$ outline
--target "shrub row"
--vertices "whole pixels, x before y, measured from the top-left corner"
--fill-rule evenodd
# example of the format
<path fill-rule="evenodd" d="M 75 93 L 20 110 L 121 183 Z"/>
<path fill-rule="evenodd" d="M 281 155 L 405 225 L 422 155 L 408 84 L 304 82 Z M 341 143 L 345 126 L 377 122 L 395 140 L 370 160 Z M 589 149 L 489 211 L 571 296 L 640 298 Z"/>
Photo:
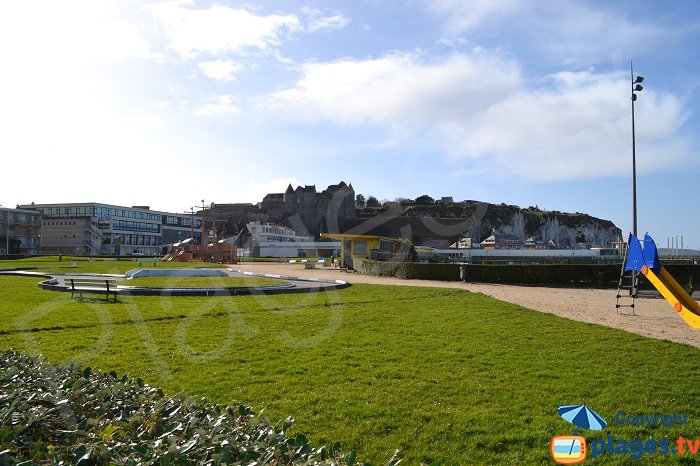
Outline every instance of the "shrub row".
<path fill-rule="evenodd" d="M 116 373 L 100 373 L 73 365 L 51 366 L 38 357 L 32 357 L 8 350 L 0 355 L 0 465 L 29 464 L 156 464 L 163 465 L 186 464 L 253 464 L 286 465 L 355 464 L 355 453 L 340 454 L 340 444 L 314 449 L 304 435 L 288 436 L 285 432 L 295 422 L 290 418 L 274 424 L 268 419 L 255 415 L 250 407 L 224 407 L 190 397 L 165 397 L 161 390 L 144 385 L 140 379 L 119 378 Z M 396 465 L 399 461 L 393 457 L 388 465 Z"/>
<path fill-rule="evenodd" d="M 366 259 L 356 258 L 353 262 L 353 266 L 358 272 L 369 275 L 382 276 L 390 276 L 405 279 L 427 279 L 434 280 L 455 281 L 460 279 L 459 265 L 455 264 L 426 263 L 406 262 L 394 262 L 374 261 Z"/>
<path fill-rule="evenodd" d="M 426 279 L 452 281 L 460 279 L 460 266 L 465 268 L 465 280 L 472 282 L 522 284 L 575 285 L 601 287 L 617 287 L 622 264 L 513 264 L 503 265 L 469 264 L 465 265 L 453 264 L 427 264 L 408 262 L 384 262 L 365 259 L 354 259 L 354 266 L 357 271 L 364 274 L 379 276 L 390 276 L 405 279 Z M 668 265 L 666 267 L 671 275 L 686 289 L 700 285 L 700 265 Z M 651 284 L 643 277 L 641 283 L 643 288 L 652 289 Z"/>
<path fill-rule="evenodd" d="M 471 264 L 466 266 L 466 281 L 494 283 L 525 284 L 581 285 L 600 287 L 618 286 L 621 264 L 527 264 L 505 265 L 491 265 Z"/>

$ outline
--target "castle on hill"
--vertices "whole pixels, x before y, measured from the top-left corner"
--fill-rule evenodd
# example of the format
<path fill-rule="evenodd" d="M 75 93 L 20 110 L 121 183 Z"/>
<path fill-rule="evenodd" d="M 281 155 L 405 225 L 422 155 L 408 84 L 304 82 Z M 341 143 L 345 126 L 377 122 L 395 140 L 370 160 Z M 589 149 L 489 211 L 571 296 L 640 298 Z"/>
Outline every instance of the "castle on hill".
<path fill-rule="evenodd" d="M 309 235 L 317 236 L 325 227 L 329 221 L 334 222 L 338 219 L 355 219 L 355 193 L 352 183 L 348 184 L 342 181 L 337 184 L 328 186 L 324 191 L 317 192 L 315 185 L 298 186 L 294 189 L 290 183 L 284 193 L 273 193 L 267 194 L 258 206 L 267 213 L 271 222 L 289 223 L 295 230 L 305 230 Z"/>

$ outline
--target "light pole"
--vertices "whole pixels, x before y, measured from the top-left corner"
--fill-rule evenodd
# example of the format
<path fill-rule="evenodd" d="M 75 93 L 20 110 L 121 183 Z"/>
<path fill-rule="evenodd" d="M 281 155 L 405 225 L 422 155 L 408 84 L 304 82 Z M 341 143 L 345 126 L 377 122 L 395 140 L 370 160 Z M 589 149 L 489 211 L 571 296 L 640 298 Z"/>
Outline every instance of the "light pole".
<path fill-rule="evenodd" d="M 644 90 L 641 84 L 645 79 L 641 76 L 634 76 L 632 61 L 630 62 L 631 90 L 631 106 L 632 128 L 632 163 L 633 215 L 633 225 L 632 232 L 636 238 L 637 236 L 637 209 L 636 186 L 636 152 L 635 129 L 635 102 L 638 95 L 634 93 Z M 637 273 L 632 270 L 632 287 L 630 291 L 633 297 L 637 297 Z"/>
<path fill-rule="evenodd" d="M 635 102 L 637 99 L 637 94 L 634 93 L 644 90 L 641 84 L 645 79 L 641 76 L 635 77 L 633 72 L 632 61 L 630 65 L 631 79 L 631 105 L 632 127 L 632 147 L 633 195 L 633 234 L 637 237 L 637 213 L 636 190 L 636 152 L 635 129 Z"/>
<path fill-rule="evenodd" d="M 202 199 L 201 224 L 202 222 L 201 229 L 201 234 L 202 238 L 201 240 L 203 249 L 201 251 L 201 257 L 203 262 L 206 262 L 207 258 L 208 240 L 208 235 L 205 235 L 205 208 L 204 199 Z"/>
<path fill-rule="evenodd" d="M 10 210 L 9 208 L 4 206 L 0 206 L 1 207 L 5 209 L 6 213 L 6 235 L 5 233 L 6 239 L 6 250 L 5 254 L 10 255 L 9 246 L 10 222 Z"/>

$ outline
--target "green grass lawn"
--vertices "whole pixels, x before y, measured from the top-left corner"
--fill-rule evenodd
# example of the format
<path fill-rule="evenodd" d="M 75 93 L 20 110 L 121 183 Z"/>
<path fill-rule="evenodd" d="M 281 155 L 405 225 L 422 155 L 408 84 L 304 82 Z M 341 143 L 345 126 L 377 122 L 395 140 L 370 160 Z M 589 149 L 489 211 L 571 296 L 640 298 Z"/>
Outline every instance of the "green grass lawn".
<path fill-rule="evenodd" d="M 553 464 L 548 450 L 552 435 L 571 434 L 571 426 L 556 414 L 559 405 L 585 402 L 611 423 L 603 432 L 580 431 L 587 439 L 653 439 L 700 438 L 700 396 L 699 349 L 651 339 L 600 326 L 571 321 L 461 290 L 361 285 L 333 292 L 292 295 L 219 297 L 121 297 L 118 303 L 105 303 L 102 299 L 71 300 L 66 294 L 40 290 L 32 277 L 0 277 L 0 345 L 47 356 L 52 362 L 71 361 L 140 378 L 171 393 L 183 392 L 226 404 L 250 404 L 274 420 L 292 416 L 298 421 L 292 433 L 305 433 L 316 446 L 341 441 L 344 450 L 356 449 L 359 460 L 382 464 L 399 448 L 405 464 L 441 462 L 445 464 Z M 689 426 L 641 428 L 615 425 L 614 416 L 619 410 L 632 414 L 688 413 Z M 647 456 L 633 462 L 628 456 L 602 456 L 595 460 L 598 464 L 696 464 L 690 456 Z"/>
<path fill-rule="evenodd" d="M 271 286 L 280 285 L 288 283 L 287 281 L 263 277 L 196 277 L 174 276 L 152 276 L 150 277 L 144 277 L 119 280 L 119 285 L 132 286 L 182 288 L 241 287 L 250 287 Z"/>

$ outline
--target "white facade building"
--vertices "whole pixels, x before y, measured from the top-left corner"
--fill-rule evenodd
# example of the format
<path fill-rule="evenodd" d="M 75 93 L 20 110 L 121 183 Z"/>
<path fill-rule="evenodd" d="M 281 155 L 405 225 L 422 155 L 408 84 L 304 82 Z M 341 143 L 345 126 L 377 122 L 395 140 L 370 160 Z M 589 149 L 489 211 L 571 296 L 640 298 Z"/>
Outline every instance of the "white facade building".
<path fill-rule="evenodd" d="M 269 223 L 249 222 L 246 227 L 250 233 L 250 238 L 246 248 L 251 256 L 256 257 L 322 257 L 339 256 L 340 242 L 326 241 L 315 241 L 313 237 L 297 235 L 293 229 Z"/>

